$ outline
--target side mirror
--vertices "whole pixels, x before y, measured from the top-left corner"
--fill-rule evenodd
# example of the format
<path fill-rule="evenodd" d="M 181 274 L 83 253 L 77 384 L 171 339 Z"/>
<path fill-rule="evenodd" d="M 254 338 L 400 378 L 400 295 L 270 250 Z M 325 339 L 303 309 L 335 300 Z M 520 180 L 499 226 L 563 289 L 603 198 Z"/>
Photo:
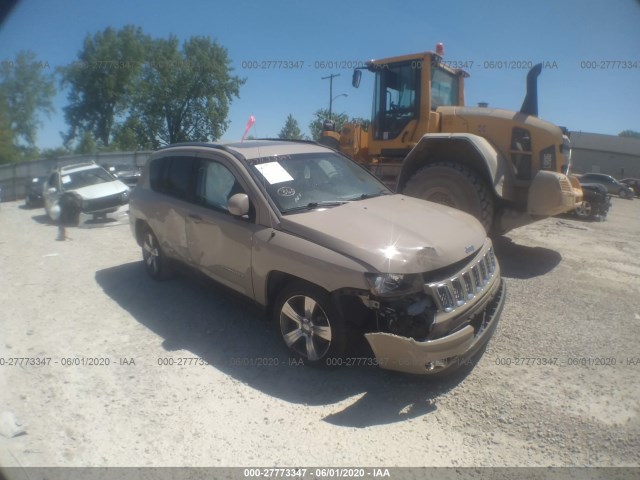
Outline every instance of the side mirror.
<path fill-rule="evenodd" d="M 352 85 L 354 88 L 358 88 L 359 86 L 362 74 L 362 71 L 358 69 L 355 69 L 353 73 L 352 81 Z"/>
<path fill-rule="evenodd" d="M 249 198 L 246 194 L 242 193 L 238 193 L 231 196 L 228 200 L 228 210 L 231 215 L 240 217 L 249 214 Z"/>

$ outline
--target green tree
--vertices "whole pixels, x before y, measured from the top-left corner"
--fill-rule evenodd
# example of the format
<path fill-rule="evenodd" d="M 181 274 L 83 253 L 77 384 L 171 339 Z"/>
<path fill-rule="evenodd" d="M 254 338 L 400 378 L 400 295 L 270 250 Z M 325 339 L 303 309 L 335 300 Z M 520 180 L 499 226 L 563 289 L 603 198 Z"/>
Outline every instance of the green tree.
<path fill-rule="evenodd" d="M 118 150 L 123 151 L 147 150 L 155 148 L 158 145 L 155 145 L 153 139 L 149 138 L 147 134 L 147 129 L 145 125 L 137 116 L 130 116 L 126 121 L 120 124 L 115 128 L 112 145 Z"/>
<path fill-rule="evenodd" d="M 329 113 L 328 109 L 318 109 L 313 115 L 314 118 L 309 125 L 309 129 L 311 134 L 311 138 L 315 141 L 319 141 L 322 135 L 324 122 L 329 118 Z M 332 112 L 332 119 L 335 123 L 335 131 L 339 133 L 344 123 L 348 122 L 349 118 L 345 113 L 335 114 L 337 113 Z"/>
<path fill-rule="evenodd" d="M 299 140 L 304 139 L 304 137 L 300 130 L 297 120 L 290 114 L 289 114 L 286 120 L 285 124 L 281 130 L 278 136 L 281 139 L 294 139 Z"/>
<path fill-rule="evenodd" d="M 92 133 L 86 130 L 82 135 L 74 151 L 75 153 L 80 154 L 92 154 L 97 152 L 98 148 L 95 140 Z"/>
<path fill-rule="evenodd" d="M 150 42 L 149 36 L 144 35 L 141 28 L 129 25 L 118 31 L 110 27 L 84 39 L 83 49 L 78 53 L 78 61 L 59 70 L 62 76 L 62 85 L 69 88 L 68 103 L 64 110 L 69 129 L 65 139 L 65 144 L 82 137 L 88 131 L 104 146 L 109 146 L 118 117 L 128 110 L 131 100 L 132 89 L 142 70 L 144 56 Z"/>
<path fill-rule="evenodd" d="M 149 50 L 150 59 L 145 65 L 139 82 L 136 87 L 136 94 L 132 114 L 143 128 L 137 134 L 139 143 L 144 144 L 150 143 L 152 147 L 184 141 L 211 141 L 220 138 L 228 126 L 227 116 L 230 104 L 234 96 L 239 98 L 239 90 L 246 80 L 232 75 L 232 69 L 226 49 L 207 37 L 193 37 L 186 41 L 180 50 L 177 37 L 154 40 Z"/>
<path fill-rule="evenodd" d="M 6 103 L 0 95 L 0 164 L 9 163 L 14 163 L 20 160 L 20 153 L 13 141 L 13 134 L 7 110 Z"/>
<path fill-rule="evenodd" d="M 63 147 L 57 147 L 55 148 L 51 148 L 45 149 L 41 151 L 39 157 L 47 159 L 54 159 L 58 158 L 62 156 L 69 155 L 71 152 L 67 148 Z"/>
<path fill-rule="evenodd" d="M 38 128 L 42 125 L 38 115 L 44 114 L 48 115 L 54 111 L 52 99 L 55 94 L 55 87 L 52 73 L 46 71 L 50 68 L 47 62 L 38 61 L 35 54 L 29 51 L 20 51 L 13 61 L 3 61 L 0 65 L 0 112 L 2 112 L 1 127 L 4 147 L 3 162 L 9 150 L 13 151 L 13 161 L 21 159 L 14 156 L 17 151 L 23 159 L 31 157 L 37 154 L 36 141 Z M 7 136 L 11 136 L 12 150 L 7 147 Z"/>
<path fill-rule="evenodd" d="M 617 134 L 621 137 L 637 138 L 640 139 L 640 132 L 639 132 L 632 130 L 625 130 Z"/>

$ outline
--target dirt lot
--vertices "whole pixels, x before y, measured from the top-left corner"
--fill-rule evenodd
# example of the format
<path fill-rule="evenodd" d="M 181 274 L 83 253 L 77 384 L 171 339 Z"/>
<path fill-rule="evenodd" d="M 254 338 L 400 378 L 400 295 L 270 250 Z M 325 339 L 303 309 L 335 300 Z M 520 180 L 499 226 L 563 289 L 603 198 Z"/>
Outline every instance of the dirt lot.
<path fill-rule="evenodd" d="M 435 382 L 371 368 L 344 368 L 333 371 L 291 365 L 277 332 L 253 307 L 193 276 L 182 276 L 163 284 L 149 280 L 142 268 L 139 251 L 125 222 L 97 224 L 69 230 L 73 241 L 55 242 L 56 228 L 46 222 L 41 210 L 25 210 L 20 203 L 3 203 L 0 212 L 0 364 L 0 412 L 12 412 L 27 432 L 12 438 L 0 437 L 0 466 L 418 466 L 640 466 L 640 201 L 615 200 L 608 221 L 591 223 L 570 218 L 548 219 L 495 240 L 508 291 L 507 302 L 497 331 L 480 361 L 465 375 L 448 382 Z M 51 359 L 46 366 L 9 365 L 12 358 Z"/>

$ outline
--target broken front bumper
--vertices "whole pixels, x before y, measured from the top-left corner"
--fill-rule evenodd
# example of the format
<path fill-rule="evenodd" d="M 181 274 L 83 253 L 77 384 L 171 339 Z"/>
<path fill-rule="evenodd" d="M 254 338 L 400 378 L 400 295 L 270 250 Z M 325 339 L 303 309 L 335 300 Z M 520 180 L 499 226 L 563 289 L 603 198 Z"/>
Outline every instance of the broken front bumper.
<path fill-rule="evenodd" d="M 377 360 L 378 365 L 386 369 L 415 374 L 433 374 L 453 369 L 463 364 L 489 341 L 496 327 L 504 305 L 506 290 L 503 279 L 498 278 L 486 296 L 487 300 L 474 308 L 479 324 L 476 328 L 471 323 L 451 334 L 437 339 L 419 342 L 413 339 L 392 334 L 378 332 L 365 334 Z"/>

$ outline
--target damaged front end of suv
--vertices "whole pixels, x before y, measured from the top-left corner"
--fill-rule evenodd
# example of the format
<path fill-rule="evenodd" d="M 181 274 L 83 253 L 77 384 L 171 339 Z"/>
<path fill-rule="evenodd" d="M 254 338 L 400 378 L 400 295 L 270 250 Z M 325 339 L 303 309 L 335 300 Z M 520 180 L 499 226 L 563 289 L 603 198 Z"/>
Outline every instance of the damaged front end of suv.
<path fill-rule="evenodd" d="M 361 296 L 364 305 L 374 312 L 373 331 L 364 334 L 381 368 L 416 374 L 434 374 L 454 370 L 464 364 L 487 343 L 495 329 L 504 304 L 505 289 L 490 239 L 487 239 L 483 247 L 464 259 L 445 268 L 419 274 L 367 274 L 371 288 L 369 294 Z"/>

